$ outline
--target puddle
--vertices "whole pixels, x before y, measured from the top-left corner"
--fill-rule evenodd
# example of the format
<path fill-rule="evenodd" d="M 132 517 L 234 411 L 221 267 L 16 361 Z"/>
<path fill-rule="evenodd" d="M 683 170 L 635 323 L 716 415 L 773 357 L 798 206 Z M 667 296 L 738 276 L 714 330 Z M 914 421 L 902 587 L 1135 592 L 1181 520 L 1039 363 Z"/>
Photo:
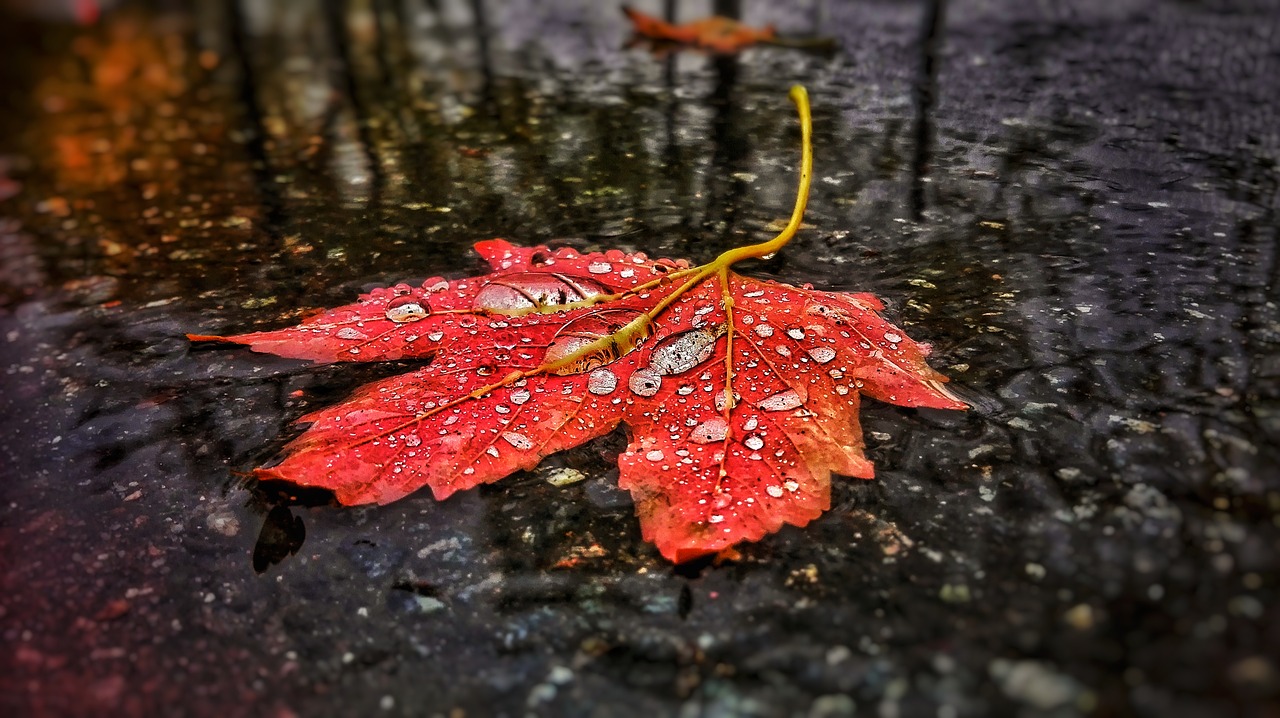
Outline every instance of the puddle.
<path fill-rule="evenodd" d="M 10 653 L 0 700 L 21 715 L 273 712 L 579 714 L 596 703 L 630 714 L 845 715 L 874 705 L 883 715 L 1180 714 L 1175 694 L 1211 713 L 1280 696 L 1280 658 L 1275 651 L 1280 500 L 1276 146 L 1272 18 L 1180 6 L 1139 13 L 1097 2 L 1079 10 L 949 8 L 927 42 L 922 7 L 877 2 L 745 8 L 747 22 L 834 33 L 844 49 L 832 57 L 763 47 L 734 58 L 625 49 L 626 24 L 613 6 L 463 3 L 372 2 L 332 16 L 311 3 L 208 3 L 174 16 L 109 6 L 95 25 L 26 14 L 1 25 L 8 52 L 0 81 L 17 108 L 0 119 L 0 365 L 3 369 L 0 540 L 5 556 L 0 622 Z M 236 349 L 192 347 L 182 336 L 282 327 L 373 287 L 481 272 L 470 244 L 491 238 L 707 261 L 729 247 L 766 238 L 791 208 L 798 137 L 786 87 L 806 83 L 815 111 L 816 180 L 804 231 L 778 257 L 738 268 L 751 276 L 876 294 L 976 408 L 965 414 L 864 403 L 862 420 L 876 481 L 836 479 L 828 515 L 742 548 L 740 561 L 671 567 L 641 538 L 629 496 L 616 488 L 621 433 L 549 458 L 536 470 L 436 503 L 424 491 L 386 507 L 335 508 L 322 496 L 248 482 L 244 473 L 273 459 L 302 415 L 411 365 L 317 367 Z"/>

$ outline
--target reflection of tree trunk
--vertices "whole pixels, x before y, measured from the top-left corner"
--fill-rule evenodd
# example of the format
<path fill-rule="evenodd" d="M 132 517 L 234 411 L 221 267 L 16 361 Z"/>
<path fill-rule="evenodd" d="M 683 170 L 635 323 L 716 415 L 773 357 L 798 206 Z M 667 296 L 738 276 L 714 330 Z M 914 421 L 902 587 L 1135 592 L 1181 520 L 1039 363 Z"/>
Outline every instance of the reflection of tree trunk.
<path fill-rule="evenodd" d="M 491 112 L 496 113 L 497 106 L 494 100 L 494 76 L 490 53 L 489 30 L 487 19 L 487 12 L 483 0 L 471 0 L 476 37 L 479 66 L 482 80 L 481 95 L 481 101 Z"/>
<path fill-rule="evenodd" d="M 265 231 L 277 242 L 285 219 L 281 196 L 273 175 L 272 167 L 265 145 L 267 134 L 264 118 L 264 112 L 259 98 L 257 82 L 251 59 L 251 49 L 246 22 L 240 0 L 226 3 L 227 11 L 228 33 L 239 76 L 239 93 L 249 127 L 246 147 L 257 190 L 261 196 L 266 224 Z"/>
<path fill-rule="evenodd" d="M 667 138 L 665 160 L 668 165 L 674 165 L 678 157 L 675 132 L 677 103 L 676 94 L 676 80 L 675 53 L 667 53 L 663 59 L 663 75 L 664 83 L 670 98 L 666 114 L 666 134 Z M 676 0 L 665 0 L 664 7 L 664 19 L 669 23 L 675 24 L 676 20 Z"/>
<path fill-rule="evenodd" d="M 713 5 L 713 14 L 720 15 L 735 19 L 740 19 L 741 15 L 741 4 L 740 0 L 714 0 Z"/>
<path fill-rule="evenodd" d="M 714 146 L 711 167 L 707 175 L 707 220 L 724 222 L 721 238 L 728 246 L 737 243 L 733 236 L 737 211 L 746 188 L 746 182 L 734 177 L 743 171 L 749 144 L 741 128 L 743 124 L 734 96 L 739 67 L 736 56 L 719 56 L 714 59 L 717 80 L 710 99 L 716 113 L 713 122 L 712 139 Z"/>
<path fill-rule="evenodd" d="M 748 144 L 741 130 L 742 123 L 734 97 L 739 67 L 736 55 L 722 55 L 714 57 L 713 64 L 716 71 L 716 82 L 710 99 L 716 113 L 713 122 L 713 136 L 714 148 L 710 171 L 707 179 L 709 190 L 707 219 L 723 221 L 724 225 L 721 236 L 726 246 L 737 243 L 733 236 L 737 208 L 744 193 L 746 183 L 733 177 L 744 169 L 743 165 L 748 153 Z M 740 0 L 714 0 L 713 13 L 736 19 L 740 18 Z"/>
<path fill-rule="evenodd" d="M 370 191 L 367 205 L 374 208 L 378 205 L 385 182 L 384 175 L 370 127 L 370 116 L 360 92 L 346 28 L 346 4 L 344 0 L 323 0 L 324 19 L 336 57 L 338 78 L 336 83 L 344 94 L 352 109 L 356 133 L 365 155 L 370 175 Z"/>
<path fill-rule="evenodd" d="M 930 0 L 924 12 L 920 45 L 921 59 L 914 90 L 915 116 L 913 130 L 915 149 L 912 166 L 911 208 L 913 219 L 918 222 L 922 218 L 925 202 L 925 183 L 932 157 L 934 128 L 932 118 L 932 113 L 936 102 L 938 53 L 945 21 L 945 0 Z"/>

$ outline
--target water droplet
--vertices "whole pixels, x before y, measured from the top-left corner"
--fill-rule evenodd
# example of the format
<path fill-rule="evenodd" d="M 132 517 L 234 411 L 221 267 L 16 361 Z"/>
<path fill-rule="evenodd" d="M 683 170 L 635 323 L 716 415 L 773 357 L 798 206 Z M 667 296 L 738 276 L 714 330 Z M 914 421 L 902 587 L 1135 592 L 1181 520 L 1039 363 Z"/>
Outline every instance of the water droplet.
<path fill-rule="evenodd" d="M 694 387 L 690 385 L 683 385 L 677 389 L 677 393 L 681 396 L 687 396 L 695 391 Z"/>
<path fill-rule="evenodd" d="M 711 515 L 708 519 L 709 523 L 715 524 L 720 523 L 724 521 L 724 516 L 719 514 Z"/>
<path fill-rule="evenodd" d="M 744 430 L 751 431 L 757 428 L 758 424 L 758 420 L 755 416 L 748 418 L 744 425 Z"/>
<path fill-rule="evenodd" d="M 421 439 L 418 435 L 414 434 L 410 434 L 403 437 L 403 440 L 406 446 L 411 447 L 415 447 L 421 445 Z"/>
<path fill-rule="evenodd" d="M 751 435 L 746 438 L 743 443 L 748 448 L 752 450 L 759 450 L 764 446 L 764 442 L 762 438 L 756 435 Z"/>
<path fill-rule="evenodd" d="M 504 431 L 501 435 L 504 440 L 516 449 L 527 450 L 533 448 L 533 441 L 524 435 L 516 432 L 508 431 Z"/>
<path fill-rule="evenodd" d="M 336 336 L 341 339 L 350 340 L 363 340 L 368 339 L 368 335 L 352 327 L 344 327 L 336 332 Z"/>
<path fill-rule="evenodd" d="M 653 450 L 646 453 L 646 459 L 655 462 L 660 461 L 664 459 L 664 453 L 660 450 Z"/>
<path fill-rule="evenodd" d="M 760 338 L 768 338 L 772 336 L 774 332 L 773 327 L 768 324 L 762 323 L 754 327 L 754 331 Z"/>
<path fill-rule="evenodd" d="M 588 376 L 587 387 L 589 392 L 598 395 L 606 395 L 613 392 L 616 388 L 618 383 L 618 378 L 611 370 L 602 368 L 594 371 Z"/>
<path fill-rule="evenodd" d="M 428 316 L 429 310 L 418 300 L 409 296 L 404 296 L 393 300 L 389 303 L 385 313 L 386 318 L 397 323 L 404 323 L 416 321 Z"/>
<path fill-rule="evenodd" d="M 802 397 L 794 390 L 788 390 L 773 395 L 762 400 L 758 403 L 759 407 L 767 411 L 783 411 L 793 409 L 803 405 L 804 401 Z"/>
<path fill-rule="evenodd" d="M 766 487 L 766 491 L 771 497 L 778 498 L 782 497 L 784 493 L 783 489 L 781 487 L 774 485 L 770 485 Z"/>
<path fill-rule="evenodd" d="M 659 374 L 665 375 L 685 373 L 710 358 L 714 354 L 717 335 L 712 329 L 705 327 L 675 334 L 664 338 L 653 350 L 650 357 L 650 368 Z"/>
<path fill-rule="evenodd" d="M 511 409 L 505 405 L 500 404 L 495 407 L 495 411 L 500 414 L 507 414 L 511 412 Z"/>
<path fill-rule="evenodd" d="M 789 480 L 784 483 L 784 487 L 787 491 L 795 493 L 799 488 L 799 484 L 793 480 Z"/>
<path fill-rule="evenodd" d="M 649 397 L 655 395 L 659 390 L 662 383 L 662 379 L 661 375 L 649 369 L 639 369 L 632 373 L 628 383 L 631 391 L 636 394 L 643 397 Z"/>
<path fill-rule="evenodd" d="M 714 405 L 717 411 L 724 411 L 727 405 L 726 396 L 726 392 L 722 389 L 716 389 L 714 397 Z M 740 395 L 736 392 L 733 393 L 733 405 L 737 405 Z M 708 385 L 707 389 L 710 390 L 714 388 Z"/>
<path fill-rule="evenodd" d="M 512 404 L 521 405 L 527 402 L 531 397 L 531 393 L 526 389 L 519 389 L 512 391 L 509 398 Z"/>
<path fill-rule="evenodd" d="M 804 339 L 805 335 L 804 331 L 800 328 L 796 327 L 793 327 L 786 330 L 787 335 L 793 339 L 798 340 Z"/>
<path fill-rule="evenodd" d="M 544 363 L 564 363 L 552 372 L 558 375 L 578 374 L 611 363 L 632 348 L 621 344 L 619 340 L 603 341 L 642 315 L 638 309 L 605 309 L 586 314 L 570 321 L 559 329 L 543 357 Z M 597 342 L 601 344 L 588 349 Z"/>
<path fill-rule="evenodd" d="M 609 288 L 592 278 L 583 276 L 573 276 L 543 272 L 519 272 L 502 276 L 489 282 L 477 292 L 473 304 L 474 308 L 502 312 L 508 312 L 569 304 L 610 292 Z"/>
<path fill-rule="evenodd" d="M 494 446 L 490 445 L 486 450 L 487 454 L 495 458 L 499 457 L 499 453 L 498 449 Z"/>
<path fill-rule="evenodd" d="M 440 341 L 444 337 L 444 333 L 439 331 L 428 333 L 427 337 L 431 342 Z"/>
<path fill-rule="evenodd" d="M 809 349 L 808 352 L 811 358 L 816 362 L 820 364 L 824 364 L 833 360 L 836 356 L 836 351 L 829 347 L 822 346 Z"/>
<path fill-rule="evenodd" d="M 722 417 L 713 417 L 695 427 L 690 435 L 690 440 L 695 443 L 701 444 L 705 444 L 723 441 L 726 437 L 728 428 L 727 423 Z"/>
<path fill-rule="evenodd" d="M 598 275 L 610 273 L 613 269 L 612 263 L 604 262 L 593 262 L 588 265 L 588 272 Z"/>
<path fill-rule="evenodd" d="M 884 336 L 885 340 L 891 343 L 899 343 L 904 339 L 899 335 L 892 332 L 887 332 Z"/>

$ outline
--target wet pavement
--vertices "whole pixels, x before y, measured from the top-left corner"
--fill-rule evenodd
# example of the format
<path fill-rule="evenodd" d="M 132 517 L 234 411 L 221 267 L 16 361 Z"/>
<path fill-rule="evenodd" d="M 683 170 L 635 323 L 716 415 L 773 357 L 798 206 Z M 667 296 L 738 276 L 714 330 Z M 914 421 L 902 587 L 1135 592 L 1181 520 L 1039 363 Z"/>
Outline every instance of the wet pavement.
<path fill-rule="evenodd" d="M 1274 2 L 886 2 L 741 3 L 744 21 L 838 39 L 834 55 L 759 47 L 732 59 L 627 47 L 626 20 L 612 3 L 337 0 L 332 2 L 108 4 L 92 24 L 57 3 L 14 4 L 1 24 L 0 94 L 0 413 L 0 706 L 11 715 L 1074 716 L 1280 716 L 1280 299 L 1278 270 L 1280 11 Z M 864 403 L 863 423 L 877 480 L 836 480 L 829 514 L 743 547 L 740 561 L 672 567 L 641 539 L 629 496 L 616 487 L 621 433 L 547 459 L 540 468 L 436 504 L 425 492 L 386 507 L 342 508 L 244 480 L 293 435 L 292 420 L 404 365 L 319 367 L 235 349 L 192 347 L 182 336 L 281 327 L 374 286 L 481 271 L 469 245 L 489 237 L 707 261 L 726 248 L 761 239 L 790 211 L 798 149 L 788 85 L 807 84 L 815 110 L 816 181 L 804 232 L 775 259 L 738 268 L 757 277 L 874 294 L 976 404 L 967 414 Z M 587 476 L 560 488 L 545 480 L 564 467 Z M 681 20 L 705 15 L 711 3 L 681 3 Z"/>

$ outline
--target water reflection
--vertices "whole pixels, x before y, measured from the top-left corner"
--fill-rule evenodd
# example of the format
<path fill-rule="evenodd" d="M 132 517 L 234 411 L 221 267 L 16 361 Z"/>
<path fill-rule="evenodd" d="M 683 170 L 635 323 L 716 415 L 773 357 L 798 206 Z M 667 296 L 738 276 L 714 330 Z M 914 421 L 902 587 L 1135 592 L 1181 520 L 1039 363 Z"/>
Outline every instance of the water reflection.
<path fill-rule="evenodd" d="M 901 685 L 931 713 L 999 714 L 1026 704 L 1010 676 L 1035 675 L 1070 697 L 1125 714 L 1152 694 L 1192 690 L 1219 707 L 1227 693 L 1274 696 L 1274 660 L 1262 638 L 1275 617 L 1277 442 L 1276 173 L 1269 139 L 1275 100 L 1242 70 L 1230 121 L 1200 108 L 1224 107 L 1215 68 L 1265 65 L 1269 46 L 1251 30 L 1228 42 L 1215 29 L 1250 17 L 1189 22 L 1212 10 L 1179 5 L 1128 24 L 949 7 L 944 45 L 922 44 L 923 3 L 742 4 L 748 22 L 776 19 L 798 32 L 822 13 L 845 49 L 833 59 L 761 49 L 733 58 L 623 51 L 626 23 L 613 6 L 559 2 L 315 2 L 199 3 L 188 14 L 111 10 L 94 29 L 0 24 L 15 53 L 0 74 L 23 106 L 0 117 L 0 226 L 6 470 L 0 542 L 23 550 L 4 575 L 4 633 L 19 647 L 17 696 L 38 682 L 112 714 L 129 698 L 167 705 L 155 692 L 209 683 L 257 708 L 316 705 L 317 686 L 377 685 L 353 699 L 363 713 L 390 689 L 475 710 L 495 693 L 515 710 L 572 704 L 573 683 L 548 683 L 552 663 L 604 691 L 631 691 L 661 708 L 760 705 L 806 713 L 815 695 L 856 695 L 859 705 L 894 705 Z M 629 498 L 615 487 L 619 435 L 550 459 L 545 468 L 581 470 L 587 480 L 556 488 L 535 471 L 439 504 L 422 495 L 385 508 L 335 509 L 321 499 L 248 488 L 234 472 L 262 463 L 288 438 L 291 421 L 403 366 L 313 367 L 238 351 L 190 349 L 181 334 L 277 327 L 376 285 L 472 272 L 471 241 L 496 236 L 705 259 L 731 245 L 762 238 L 790 208 L 797 145 L 785 86 L 806 81 L 816 105 L 817 182 L 805 232 L 775 260 L 743 270 L 788 281 L 876 293 L 984 408 L 964 415 L 865 406 L 868 449 L 882 471 L 876 482 L 836 482 L 833 510 L 821 521 L 743 549 L 740 562 L 667 570 L 638 535 Z M 1236 63 L 1188 61 L 1172 72 L 1149 58 L 1214 47 Z M 16 35 L 36 27 L 54 52 L 39 52 Z M 262 673 L 279 677 L 279 696 L 249 689 Z M 468 669 L 439 681 L 441 656 Z M 666 5 L 686 20 L 712 5 Z M 1188 690 L 1184 673 L 1215 682 Z"/>

